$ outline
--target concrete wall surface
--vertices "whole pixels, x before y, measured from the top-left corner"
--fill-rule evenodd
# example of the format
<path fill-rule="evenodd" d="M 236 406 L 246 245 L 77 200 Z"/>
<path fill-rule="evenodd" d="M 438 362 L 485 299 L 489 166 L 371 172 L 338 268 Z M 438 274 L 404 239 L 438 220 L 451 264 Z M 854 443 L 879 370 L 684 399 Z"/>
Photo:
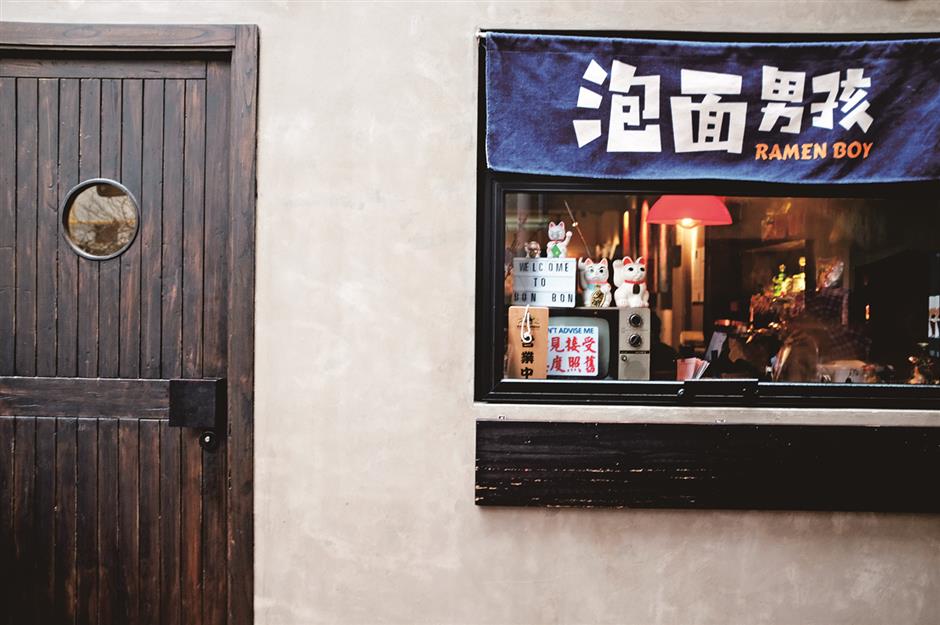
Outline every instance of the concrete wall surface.
<path fill-rule="evenodd" d="M 346 3 L 294 1 L 149 2 L 0 0 L 0 19 L 18 21 L 168 23 L 257 23 L 261 29 L 258 229 L 256 463 L 256 622 L 262 625 L 401 623 L 479 624 L 618 623 L 655 624 L 940 624 L 940 516 L 868 514 L 479 509 L 473 505 L 474 419 L 491 416 L 644 420 L 689 418 L 681 413 L 646 409 L 495 408 L 472 403 L 477 83 L 476 28 L 537 28 L 872 32 L 940 30 L 940 1 L 727 1 Z M 742 420 L 806 419 L 797 411 L 737 412 Z M 833 412 L 808 415 L 841 422 L 878 415 Z M 894 413 L 884 419 L 929 420 L 933 415 Z"/>

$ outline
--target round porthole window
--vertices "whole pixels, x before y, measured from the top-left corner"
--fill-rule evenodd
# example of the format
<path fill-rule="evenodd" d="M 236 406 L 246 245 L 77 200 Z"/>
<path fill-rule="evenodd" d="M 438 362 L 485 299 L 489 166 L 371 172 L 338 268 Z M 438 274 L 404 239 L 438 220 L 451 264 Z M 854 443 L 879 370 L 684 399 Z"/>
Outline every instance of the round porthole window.
<path fill-rule="evenodd" d="M 63 235 L 77 253 L 89 259 L 102 260 L 116 257 L 128 249 L 135 239 L 139 225 L 139 209 L 136 201 L 128 189 L 116 181 L 104 179 L 92 179 L 80 183 L 68 193 L 62 210 Z"/>

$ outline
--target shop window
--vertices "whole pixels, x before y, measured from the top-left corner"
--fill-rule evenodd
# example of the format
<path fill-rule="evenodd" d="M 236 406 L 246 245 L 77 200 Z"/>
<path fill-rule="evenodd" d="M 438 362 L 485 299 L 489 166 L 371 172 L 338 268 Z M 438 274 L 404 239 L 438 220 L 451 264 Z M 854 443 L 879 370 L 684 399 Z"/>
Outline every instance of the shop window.
<path fill-rule="evenodd" d="M 930 198 L 783 196 L 697 196 L 689 194 L 577 189 L 516 190 L 511 186 L 494 196 L 494 213 L 500 217 L 500 286 L 495 352 L 500 358 L 496 388 L 506 384 L 516 393 L 560 397 L 595 393 L 610 400 L 676 395 L 686 380 L 713 381 L 712 392 L 728 401 L 754 399 L 731 384 L 722 391 L 722 380 L 752 380 L 767 402 L 805 397 L 851 399 L 850 384 L 891 388 L 900 397 L 917 398 L 918 387 L 936 383 L 930 352 L 938 342 L 934 295 L 940 275 L 940 205 Z M 535 335 L 531 351 L 524 346 L 520 334 L 525 328 Z M 723 223 L 711 224 L 708 207 L 716 208 Z M 680 206 L 687 214 L 669 214 L 672 206 Z"/>
<path fill-rule="evenodd" d="M 552 153 L 514 135 L 509 114 L 519 112 L 519 128 L 536 127 L 525 102 L 503 105 L 495 123 L 487 120 L 487 109 L 503 94 L 519 91 L 503 66 L 534 55 L 539 36 L 509 42 L 500 75 L 482 81 L 481 131 L 486 133 L 490 154 L 480 151 L 476 398 L 487 402 L 673 403 L 692 401 L 711 405 L 933 407 L 940 398 L 940 195 L 936 181 L 918 172 L 887 183 L 867 164 L 850 175 L 850 166 L 818 178 L 721 180 L 728 157 L 716 158 L 718 176 L 693 171 L 689 178 L 650 179 L 651 170 L 638 168 L 636 179 L 606 163 L 584 163 L 583 147 L 594 142 L 600 160 L 612 152 L 656 151 L 656 158 L 665 159 L 660 135 L 669 132 L 647 123 L 642 135 L 623 133 L 622 140 L 641 142 L 627 149 L 602 134 L 617 112 L 597 111 L 608 90 L 659 98 L 660 89 L 687 93 L 679 86 L 680 61 L 658 69 L 675 73 L 673 86 L 642 74 L 642 69 L 578 60 L 569 114 L 557 134 L 574 145 Z M 774 150 L 785 150 L 798 119 L 820 108 L 794 86 L 796 73 L 778 72 L 785 90 L 757 86 L 750 98 L 788 102 L 766 107 L 779 113 L 767 128 L 776 128 L 783 148 L 763 142 L 747 147 L 747 139 L 705 124 L 693 139 L 721 144 L 724 153 L 744 153 L 760 165 Z M 868 107 L 851 109 L 866 97 L 869 81 L 855 69 L 843 81 L 860 86 L 841 110 L 856 110 L 841 127 L 862 137 L 869 131 Z M 850 148 L 859 164 L 877 141 L 807 142 L 808 157 L 835 158 L 829 151 L 840 149 L 846 164 Z M 639 49 L 637 42 L 550 41 L 553 55 L 567 45 L 577 54 Z M 605 105 L 622 108 L 624 126 L 640 125 L 641 100 Z M 673 119 L 674 149 L 680 153 L 680 123 Z M 662 122 L 666 105 L 657 105 L 649 117 Z M 799 85 L 815 70 L 807 56 Z M 739 82 L 726 87 L 728 93 L 748 95 Z M 683 98 L 672 98 L 673 115 L 682 113 Z M 748 133 L 767 121 L 758 112 Z M 546 94 L 554 116 L 558 98 Z M 492 167 L 491 154 L 498 151 L 499 167 Z M 556 157 L 558 173 L 546 170 Z M 531 78 L 534 64 L 519 73 Z"/>

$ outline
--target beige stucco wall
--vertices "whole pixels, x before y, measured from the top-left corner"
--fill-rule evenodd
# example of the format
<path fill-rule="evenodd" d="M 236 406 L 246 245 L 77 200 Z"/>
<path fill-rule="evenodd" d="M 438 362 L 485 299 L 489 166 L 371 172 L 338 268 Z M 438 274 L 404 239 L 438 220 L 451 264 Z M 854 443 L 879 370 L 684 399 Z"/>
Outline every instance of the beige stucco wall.
<path fill-rule="evenodd" d="M 471 403 L 476 119 L 476 48 L 473 33 L 479 27 L 805 31 L 940 31 L 940 1 L 557 2 L 392 4 L 288 2 L 51 2 L 0 0 L 0 20 L 83 22 L 243 22 L 260 24 L 262 37 L 259 144 L 256 461 L 256 615 L 258 624 L 350 623 L 777 623 L 940 623 L 940 517 L 862 514 L 477 509 L 473 503 L 474 418 L 491 416 L 654 420 L 687 418 L 676 411 L 611 409 L 589 412 L 549 408 L 483 407 Z M 775 412 L 701 412 L 696 419 L 857 421 L 926 422 L 937 415 Z"/>

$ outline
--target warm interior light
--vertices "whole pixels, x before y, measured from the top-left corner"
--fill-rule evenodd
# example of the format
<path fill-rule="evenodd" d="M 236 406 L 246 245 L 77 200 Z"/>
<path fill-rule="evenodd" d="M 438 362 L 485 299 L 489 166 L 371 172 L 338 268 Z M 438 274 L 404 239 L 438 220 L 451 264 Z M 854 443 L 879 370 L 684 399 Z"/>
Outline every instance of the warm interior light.
<path fill-rule="evenodd" d="M 732 220 L 727 208 L 721 198 L 714 196 L 688 195 L 663 195 L 655 202 L 650 210 L 648 218 L 649 223 L 673 225 L 689 228 L 700 225 L 709 226 L 730 225 Z"/>
<path fill-rule="evenodd" d="M 649 252 L 649 224 L 648 220 L 649 210 L 649 206 L 648 202 L 644 201 L 641 207 L 640 216 L 639 239 L 640 237 L 639 248 L 639 255 L 647 259 L 650 257 Z"/>
<path fill-rule="evenodd" d="M 630 231 L 630 214 L 629 210 L 625 210 L 623 214 L 622 227 L 622 248 L 624 255 L 628 255 L 632 254 L 631 238 Z"/>

